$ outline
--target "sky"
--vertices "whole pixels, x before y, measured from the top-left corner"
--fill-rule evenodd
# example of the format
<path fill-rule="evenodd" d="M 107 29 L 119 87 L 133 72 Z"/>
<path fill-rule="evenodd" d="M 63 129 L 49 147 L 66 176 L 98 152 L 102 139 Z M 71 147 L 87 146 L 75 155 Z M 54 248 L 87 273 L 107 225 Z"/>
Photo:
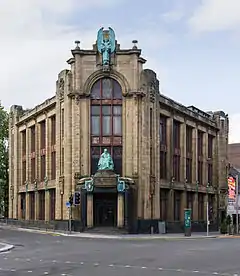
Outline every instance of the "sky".
<path fill-rule="evenodd" d="M 230 116 L 230 131 L 229 136 L 230 142 L 240 142 L 240 110 L 239 106 L 240 98 L 240 34 L 240 0 L 152 0 L 144 1 L 130 0 L 41 0 L 0 0 L 0 33 L 1 37 L 0 50 L 0 100 L 7 109 L 14 104 L 21 105 L 25 108 L 32 108 L 55 94 L 57 75 L 62 69 L 69 68 L 66 60 L 72 56 L 70 50 L 75 47 L 74 40 L 81 40 L 81 48 L 91 48 L 96 39 L 98 28 L 111 26 L 115 31 L 116 37 L 122 48 L 131 48 L 133 39 L 138 39 L 138 47 L 142 49 L 142 56 L 147 59 L 146 68 L 151 68 L 156 72 L 160 81 L 161 93 L 187 106 L 193 105 L 205 111 L 222 110 Z"/>

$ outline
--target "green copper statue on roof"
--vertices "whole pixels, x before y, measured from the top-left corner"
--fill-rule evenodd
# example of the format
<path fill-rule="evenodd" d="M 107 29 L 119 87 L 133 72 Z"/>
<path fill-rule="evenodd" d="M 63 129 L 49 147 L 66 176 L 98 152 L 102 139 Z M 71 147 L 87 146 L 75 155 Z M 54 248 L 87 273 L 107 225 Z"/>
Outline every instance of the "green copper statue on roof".
<path fill-rule="evenodd" d="M 98 163 L 98 171 L 105 170 L 112 170 L 113 172 L 114 168 L 114 165 L 113 160 L 111 156 L 108 152 L 107 149 L 104 149 L 104 152 L 102 153 Z"/>
<path fill-rule="evenodd" d="M 107 66 L 110 65 L 110 59 L 111 55 L 115 50 L 116 46 L 115 39 L 115 34 L 113 29 L 109 27 L 109 29 L 108 30 L 104 30 L 103 26 L 98 32 L 97 39 L 97 47 L 98 51 L 102 56 L 102 64 L 103 66 Z"/>

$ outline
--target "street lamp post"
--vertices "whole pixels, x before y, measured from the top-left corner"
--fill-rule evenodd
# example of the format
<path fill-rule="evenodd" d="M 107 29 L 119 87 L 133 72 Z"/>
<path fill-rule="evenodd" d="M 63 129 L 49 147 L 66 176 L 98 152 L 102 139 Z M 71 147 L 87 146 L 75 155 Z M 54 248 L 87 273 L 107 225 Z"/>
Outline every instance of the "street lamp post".
<path fill-rule="evenodd" d="M 207 188 L 206 186 L 207 190 L 207 202 L 206 211 L 207 225 L 207 236 L 209 236 L 209 194 L 208 196 L 209 190 L 209 183 L 207 183 Z"/>

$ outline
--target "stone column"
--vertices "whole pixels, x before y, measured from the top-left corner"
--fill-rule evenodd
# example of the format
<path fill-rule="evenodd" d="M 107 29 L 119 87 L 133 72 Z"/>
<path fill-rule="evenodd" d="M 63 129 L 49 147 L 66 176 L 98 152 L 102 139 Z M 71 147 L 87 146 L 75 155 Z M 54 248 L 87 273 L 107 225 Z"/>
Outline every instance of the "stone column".
<path fill-rule="evenodd" d="M 64 122 L 65 127 L 64 130 L 64 159 L 65 157 L 64 164 L 64 186 L 63 205 L 64 203 L 63 209 L 65 205 L 65 204 L 69 199 L 69 197 L 72 191 L 72 178 L 73 180 L 72 171 L 72 100 L 73 99 L 69 98 L 64 102 L 64 111 L 65 109 Z M 66 220 L 68 219 L 68 216 L 66 212 L 63 212 L 63 219 Z M 86 148 L 85 146 L 86 150 L 87 152 L 87 146 Z"/>
<path fill-rule="evenodd" d="M 207 205 L 208 199 L 208 195 L 207 192 L 204 196 L 204 221 L 207 221 Z"/>
<path fill-rule="evenodd" d="M 180 169 L 180 180 L 181 182 L 185 182 L 186 178 L 186 124 L 184 123 L 183 122 L 180 126 L 180 146 L 181 152 Z"/>
<path fill-rule="evenodd" d="M 123 228 L 124 226 L 124 194 L 120 193 L 118 193 L 118 197 L 117 212 L 117 227 L 119 228 Z"/>
<path fill-rule="evenodd" d="M 48 189 L 46 192 L 45 190 L 45 221 L 49 221 L 50 219 L 50 193 Z"/>
<path fill-rule="evenodd" d="M 93 227 L 93 194 L 87 194 L 87 227 L 89 228 Z"/>
<path fill-rule="evenodd" d="M 198 193 L 194 193 L 193 204 L 193 213 L 192 218 L 193 216 L 193 221 L 198 221 Z"/>
<path fill-rule="evenodd" d="M 57 99 L 56 106 L 56 211 L 55 218 L 56 220 L 60 220 L 62 215 L 62 201 L 64 190 L 64 184 L 62 183 L 65 179 L 60 180 L 60 176 L 63 175 L 62 169 L 63 167 L 62 163 L 63 159 L 62 157 L 63 151 L 62 151 L 64 139 L 63 134 L 63 129 L 64 125 L 63 118 L 63 110 L 59 99 Z"/>
<path fill-rule="evenodd" d="M 181 213 L 180 220 L 183 221 L 184 221 L 184 209 L 187 208 L 187 192 L 185 191 L 184 190 L 181 194 Z"/>
<path fill-rule="evenodd" d="M 25 206 L 26 204 L 25 208 L 26 208 L 25 220 L 29 220 L 30 218 L 30 198 L 29 193 L 26 193 L 26 201 Z"/>
<path fill-rule="evenodd" d="M 22 219 L 21 206 L 21 194 L 18 194 L 16 200 L 16 202 L 17 200 L 19 204 L 15 206 L 17 207 L 16 212 L 16 216 L 19 217 L 17 218 L 21 220 Z"/>
<path fill-rule="evenodd" d="M 35 193 L 35 220 L 38 220 L 39 218 L 39 195 L 37 191 Z"/>

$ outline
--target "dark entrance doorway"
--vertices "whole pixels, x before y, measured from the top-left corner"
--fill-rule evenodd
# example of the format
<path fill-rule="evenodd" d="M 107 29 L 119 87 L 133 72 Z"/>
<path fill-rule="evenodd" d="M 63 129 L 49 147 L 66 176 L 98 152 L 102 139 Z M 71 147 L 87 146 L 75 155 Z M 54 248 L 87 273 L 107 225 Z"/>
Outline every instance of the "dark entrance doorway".
<path fill-rule="evenodd" d="M 117 224 L 117 193 L 94 193 L 93 197 L 94 205 L 93 216 L 94 214 L 94 227 L 115 227 Z"/>

